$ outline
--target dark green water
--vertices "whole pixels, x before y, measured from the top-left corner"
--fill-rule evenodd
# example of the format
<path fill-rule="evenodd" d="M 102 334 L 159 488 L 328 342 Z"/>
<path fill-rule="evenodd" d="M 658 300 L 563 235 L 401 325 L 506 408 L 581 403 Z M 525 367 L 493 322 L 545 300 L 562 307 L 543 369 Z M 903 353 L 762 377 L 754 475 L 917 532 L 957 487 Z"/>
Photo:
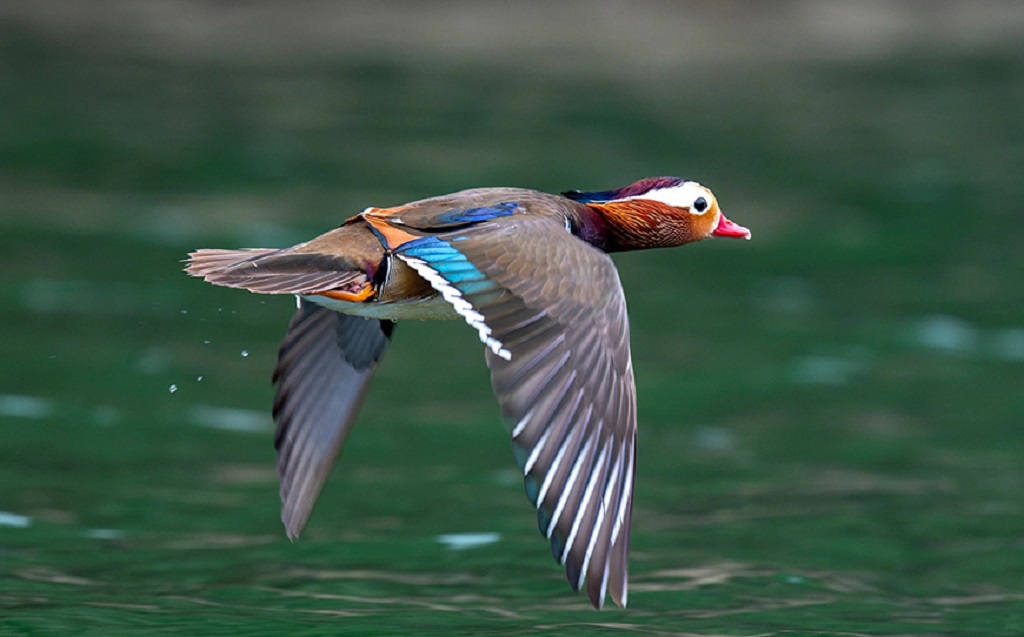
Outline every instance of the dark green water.
<path fill-rule="evenodd" d="M 654 87 L 603 77 L 598 69 L 575 76 L 453 58 L 443 63 L 384 53 L 274 64 L 200 62 L 142 53 L 92 53 L 18 29 L 6 29 L 0 51 L 0 635 L 276 634 L 1024 635 L 1024 122 L 1024 49 L 997 47 L 955 52 L 912 47 L 882 58 L 737 65 Z M 294 302 L 209 287 L 182 274 L 180 260 L 193 247 L 285 246 L 319 232 L 362 209 L 478 185 L 603 189 L 659 173 L 693 177 L 714 188 L 730 217 L 754 230 L 750 243 L 715 241 L 678 250 L 617 257 L 630 304 L 641 421 L 629 610 L 594 611 L 569 589 L 538 533 L 493 402 L 477 338 L 463 324 L 402 323 L 358 424 L 302 540 L 291 545 L 279 525 L 268 374 Z M 497 534 L 478 547 L 453 549 L 441 535 Z"/>

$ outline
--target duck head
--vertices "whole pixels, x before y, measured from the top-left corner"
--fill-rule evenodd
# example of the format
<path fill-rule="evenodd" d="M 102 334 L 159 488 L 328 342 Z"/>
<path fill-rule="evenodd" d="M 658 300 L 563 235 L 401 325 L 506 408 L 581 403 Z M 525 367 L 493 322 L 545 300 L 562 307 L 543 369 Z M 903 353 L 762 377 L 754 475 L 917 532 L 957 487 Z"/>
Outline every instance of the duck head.
<path fill-rule="evenodd" d="M 711 191 L 697 182 L 673 177 L 658 177 L 640 180 L 624 188 L 599 192 L 568 191 L 562 195 L 581 203 L 598 216 L 603 224 L 603 249 L 608 252 L 660 247 L 673 247 L 717 236 L 749 239 L 751 234 L 748 229 L 727 219 L 720 209 L 716 198 Z"/>

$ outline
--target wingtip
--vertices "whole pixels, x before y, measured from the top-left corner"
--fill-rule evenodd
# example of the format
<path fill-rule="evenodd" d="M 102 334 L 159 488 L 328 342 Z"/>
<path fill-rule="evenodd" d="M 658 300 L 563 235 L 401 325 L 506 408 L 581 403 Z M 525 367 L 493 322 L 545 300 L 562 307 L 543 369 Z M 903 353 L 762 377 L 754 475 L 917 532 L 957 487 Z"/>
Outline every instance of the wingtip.
<path fill-rule="evenodd" d="M 297 524 L 294 519 L 289 519 L 284 511 L 282 514 L 282 522 L 285 528 L 285 532 L 288 539 L 292 542 L 298 540 L 303 529 L 304 524 Z"/>
<path fill-rule="evenodd" d="M 628 602 L 628 591 L 624 589 L 622 593 L 620 598 L 613 598 L 613 600 L 618 607 L 622 609 L 626 609 Z"/>
<path fill-rule="evenodd" d="M 615 605 L 621 609 L 626 609 L 628 602 L 628 594 L 626 590 L 623 590 L 621 595 L 609 594 L 604 591 L 596 594 L 587 592 L 589 599 L 594 608 L 599 611 L 604 609 L 606 598 L 610 596 Z"/>
<path fill-rule="evenodd" d="M 613 603 L 620 609 L 626 609 L 628 601 L 628 593 L 625 587 L 621 591 L 613 590 L 601 590 L 599 593 L 596 591 L 590 595 L 590 600 L 596 610 L 603 610 L 606 598 L 610 597 Z M 596 595 L 600 595 L 599 599 Z"/>
<path fill-rule="evenodd" d="M 287 538 L 292 542 L 296 541 L 299 537 L 304 528 L 309 511 L 307 510 L 304 515 L 301 509 L 296 509 L 297 503 L 290 498 L 290 489 L 286 489 L 286 482 L 282 481 L 281 490 L 281 498 L 282 506 L 280 519 L 284 527 Z"/>

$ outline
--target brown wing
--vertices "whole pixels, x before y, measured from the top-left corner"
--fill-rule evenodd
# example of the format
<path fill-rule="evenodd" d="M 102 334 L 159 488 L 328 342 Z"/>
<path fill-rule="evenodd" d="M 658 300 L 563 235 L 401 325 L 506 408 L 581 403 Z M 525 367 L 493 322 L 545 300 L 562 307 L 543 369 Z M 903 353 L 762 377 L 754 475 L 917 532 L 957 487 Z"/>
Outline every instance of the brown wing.
<path fill-rule="evenodd" d="M 397 254 L 426 278 L 479 333 L 484 343 L 493 386 L 512 437 L 514 454 L 525 475 L 526 493 L 538 509 L 539 529 L 550 539 L 554 557 L 565 565 L 570 584 L 577 590 L 585 584 L 590 601 L 600 609 L 608 592 L 619 606 L 627 602 L 627 566 L 636 438 L 636 405 L 625 300 L 612 259 L 567 232 L 562 218 L 515 215 L 494 219 L 440 235 L 425 237 L 401 247 Z"/>
<path fill-rule="evenodd" d="M 271 294 L 303 294 L 329 290 L 358 290 L 368 281 L 364 268 L 353 264 L 352 260 L 320 253 L 297 253 L 286 250 L 260 249 L 227 250 L 217 249 L 200 249 L 189 254 L 189 260 L 185 270 L 191 275 L 204 278 L 207 282 L 222 286 L 246 289 L 253 292 Z"/>
<path fill-rule="evenodd" d="M 282 520 L 289 538 L 295 539 L 304 527 L 319 493 L 349 432 L 379 361 L 387 347 L 394 323 L 342 314 L 303 300 L 292 320 L 280 349 L 273 379 L 276 385 L 273 413 L 277 426 L 275 445 L 279 453 L 278 466 L 282 504 Z"/>
<path fill-rule="evenodd" d="M 378 216 L 397 228 L 412 229 L 434 233 L 457 229 L 489 220 L 517 215 L 530 214 L 544 216 L 576 210 L 580 205 L 562 197 L 534 190 L 513 188 L 483 188 L 466 190 L 447 195 L 421 200 L 390 209 L 378 209 L 369 214 Z"/>

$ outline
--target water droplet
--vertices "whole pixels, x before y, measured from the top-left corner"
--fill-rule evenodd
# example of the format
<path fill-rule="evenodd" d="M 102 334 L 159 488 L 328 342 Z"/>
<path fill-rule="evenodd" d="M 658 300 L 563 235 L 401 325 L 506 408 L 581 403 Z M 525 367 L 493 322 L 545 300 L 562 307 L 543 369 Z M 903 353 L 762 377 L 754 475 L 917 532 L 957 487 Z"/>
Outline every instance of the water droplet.
<path fill-rule="evenodd" d="M 248 357 L 249 353 L 248 350 L 242 350 L 241 352 L 241 356 L 244 357 Z"/>
<path fill-rule="evenodd" d="M 205 340 L 204 338 L 203 343 L 205 345 L 206 345 L 210 344 L 210 340 Z"/>
<path fill-rule="evenodd" d="M 203 376 L 202 375 L 198 375 L 196 379 L 197 382 L 201 382 L 203 380 Z"/>
<path fill-rule="evenodd" d="M 169 388 L 169 392 L 171 393 L 175 393 L 177 390 L 178 389 L 176 384 L 171 384 Z"/>
<path fill-rule="evenodd" d="M 185 309 L 183 309 L 179 312 L 183 315 L 185 315 L 189 312 Z"/>

